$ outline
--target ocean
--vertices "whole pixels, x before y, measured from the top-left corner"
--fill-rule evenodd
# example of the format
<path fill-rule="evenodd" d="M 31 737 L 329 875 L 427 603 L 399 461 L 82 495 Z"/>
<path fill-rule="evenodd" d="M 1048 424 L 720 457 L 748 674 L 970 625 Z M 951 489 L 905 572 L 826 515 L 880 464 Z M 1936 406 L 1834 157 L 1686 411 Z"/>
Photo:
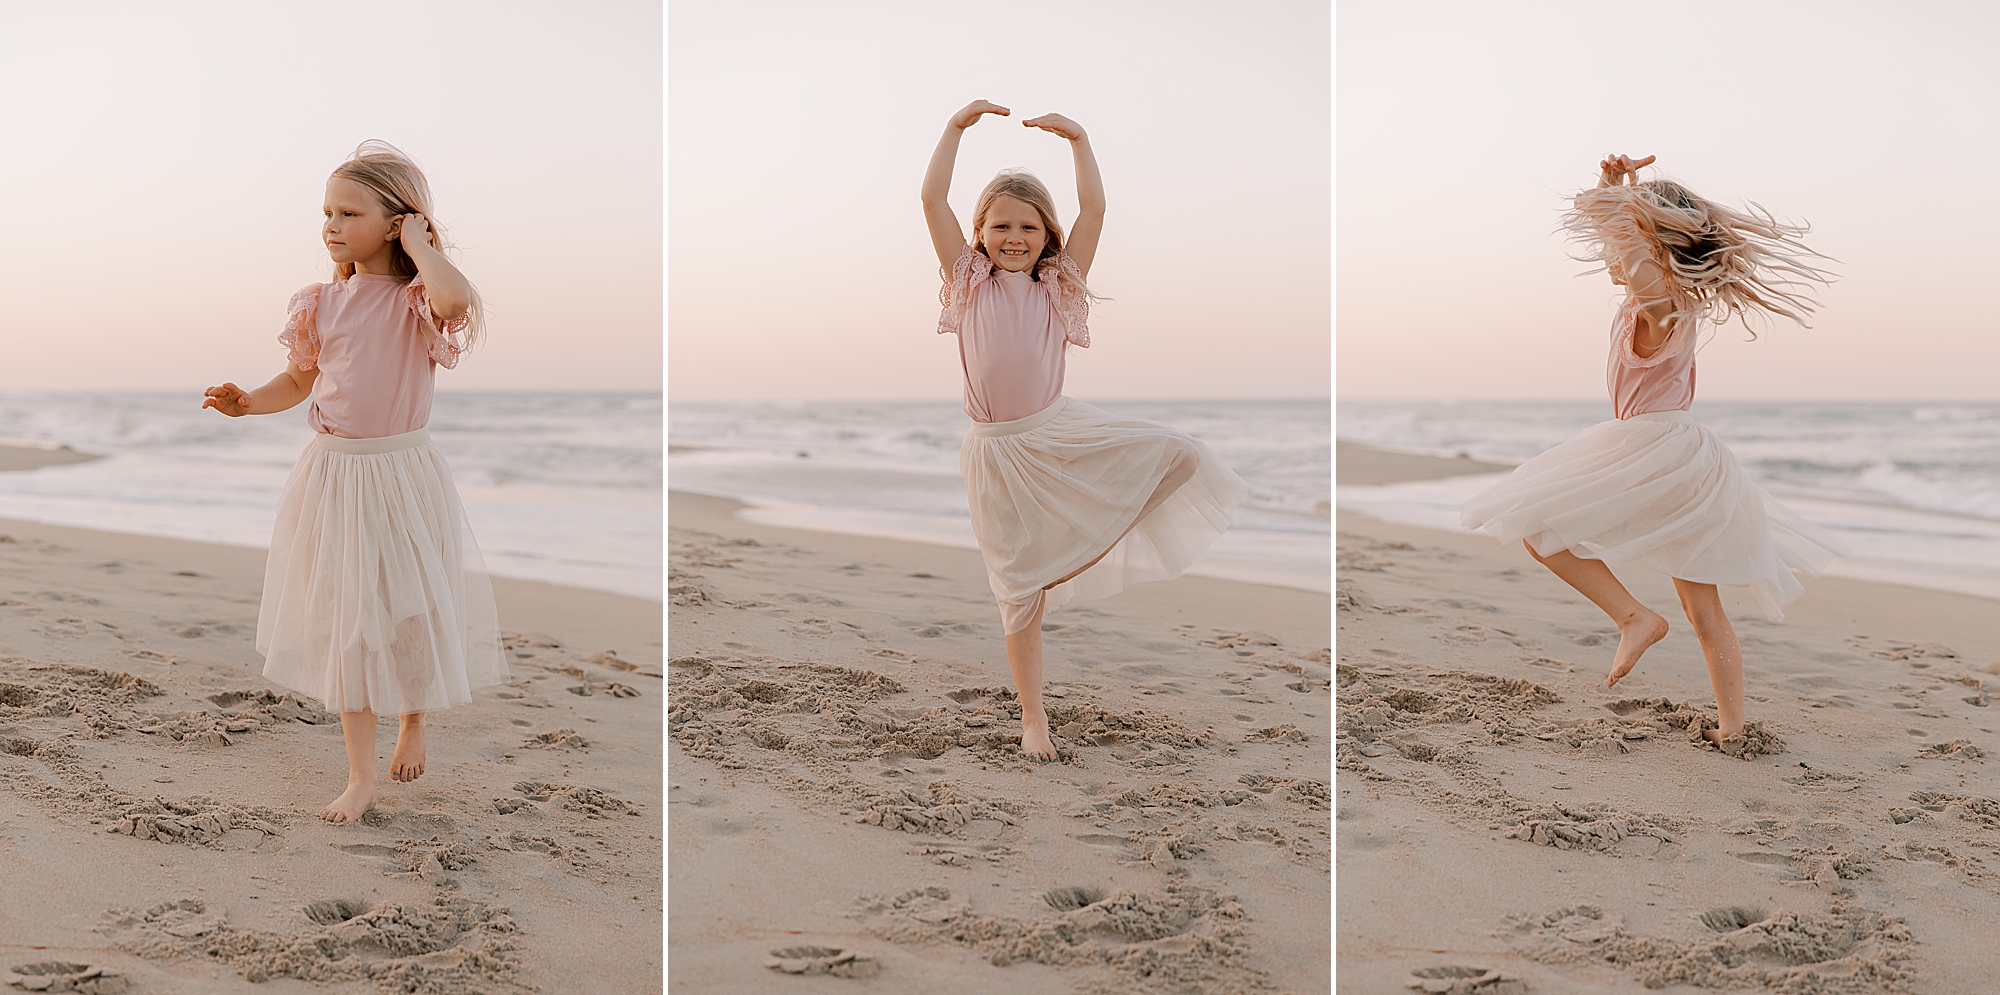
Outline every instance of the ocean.
<path fill-rule="evenodd" d="M 957 461 L 968 420 L 955 402 L 850 403 L 670 404 L 668 475 L 675 490 L 733 498 L 750 504 L 742 516 L 770 525 L 885 537 L 976 549 Z M 1329 592 L 1331 562 L 1331 438 L 1328 401 L 1106 401 L 1097 405 L 1113 413 L 1164 422 L 1201 439 L 1252 486 L 1251 495 L 1230 529 L 1191 572 L 1209 576 Z"/>
<path fill-rule="evenodd" d="M 662 400 L 658 393 L 438 393 L 430 426 L 433 441 L 448 461 L 491 573 L 660 600 L 662 596 Z M 278 498 L 288 473 L 313 434 L 305 423 L 306 404 L 275 415 L 230 418 L 200 408 L 200 393 L 0 393 L 0 442 L 63 446 L 107 458 L 22 472 L 0 472 L 0 518 L 263 548 L 268 548 Z"/>
<path fill-rule="evenodd" d="M 1728 444 L 1748 473 L 1790 508 L 1846 540 L 1855 555 L 1834 562 L 1829 574 L 2000 598 L 2000 403 L 1787 403 L 1697 402 L 1693 414 Z M 1336 409 L 1339 439 L 1451 457 L 1460 454 L 1514 466 L 1609 416 L 1606 401 L 1574 402 L 1340 402 Z M 1337 506 L 1384 520 L 1456 531 L 1458 507 L 1498 475 L 1472 475 L 1442 480 L 1382 486 L 1338 486 Z"/>

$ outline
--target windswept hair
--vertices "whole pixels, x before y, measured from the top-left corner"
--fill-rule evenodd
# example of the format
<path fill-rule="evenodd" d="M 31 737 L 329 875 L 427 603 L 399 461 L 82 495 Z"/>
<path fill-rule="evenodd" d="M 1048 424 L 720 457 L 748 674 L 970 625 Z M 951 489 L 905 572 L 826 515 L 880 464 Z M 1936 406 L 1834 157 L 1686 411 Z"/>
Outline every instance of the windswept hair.
<path fill-rule="evenodd" d="M 1035 264 L 1029 268 L 1030 275 L 1040 281 L 1044 264 L 1057 270 L 1058 278 L 1072 283 L 1084 294 L 1095 299 L 1102 299 L 1090 291 L 1079 269 L 1061 253 L 1065 237 L 1050 190 L 1031 172 L 1022 168 L 1008 168 L 1000 171 L 982 191 L 976 203 L 972 221 L 972 243 L 975 250 L 991 258 L 991 254 L 983 244 L 983 233 L 986 219 L 996 199 L 1004 195 L 1021 201 L 1036 210 L 1047 234 L 1046 242 Z"/>
<path fill-rule="evenodd" d="M 1750 204 L 1746 213 L 1720 206 L 1667 179 L 1597 188 L 1579 194 L 1561 220 L 1571 240 L 1584 248 L 1579 260 L 1609 265 L 1640 253 L 1657 263 L 1686 301 L 1673 318 L 1722 325 L 1740 317 L 1752 338 L 1757 336 L 1748 319 L 1753 314 L 1789 318 L 1804 327 L 1820 303 L 1810 295 L 1815 286 L 1830 283 L 1833 274 L 1814 265 L 1813 260 L 1836 261 L 1807 247 L 1801 240 L 1811 227 L 1782 222 L 1760 205 Z"/>
<path fill-rule="evenodd" d="M 350 180 L 366 187 L 374 193 L 389 216 L 421 212 L 429 222 L 429 243 L 441 252 L 455 248 L 446 240 L 445 231 L 434 213 L 434 204 L 427 180 L 420 168 L 402 151 L 388 142 L 372 139 L 361 143 L 347 161 L 333 171 L 332 177 Z M 469 349 L 483 336 L 485 312 L 482 295 L 474 287 L 467 317 L 465 347 Z M 415 264 L 399 241 L 392 243 L 392 271 L 397 277 L 409 279 L 419 274 Z M 344 280 L 354 274 L 353 263 L 340 263 L 335 266 L 336 279 Z"/>

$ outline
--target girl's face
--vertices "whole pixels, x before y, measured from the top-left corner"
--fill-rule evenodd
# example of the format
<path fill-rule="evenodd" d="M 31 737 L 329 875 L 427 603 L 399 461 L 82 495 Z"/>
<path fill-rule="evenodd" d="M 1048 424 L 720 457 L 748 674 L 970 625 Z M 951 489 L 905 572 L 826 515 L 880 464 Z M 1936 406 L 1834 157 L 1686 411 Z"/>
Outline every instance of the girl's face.
<path fill-rule="evenodd" d="M 374 272 L 379 264 L 382 272 L 387 272 L 387 262 L 392 256 L 396 236 L 392 234 L 392 222 L 375 193 L 365 186 L 352 180 L 337 177 L 329 180 L 324 198 L 322 239 L 335 263 L 355 263 L 359 272 Z"/>
<path fill-rule="evenodd" d="M 1030 270 L 1039 259 L 1048 241 L 1048 234 L 1037 211 L 1031 206 L 1011 196 L 1001 195 L 995 198 L 986 215 L 980 237 L 988 255 L 995 265 L 1005 270 L 1023 272 Z"/>

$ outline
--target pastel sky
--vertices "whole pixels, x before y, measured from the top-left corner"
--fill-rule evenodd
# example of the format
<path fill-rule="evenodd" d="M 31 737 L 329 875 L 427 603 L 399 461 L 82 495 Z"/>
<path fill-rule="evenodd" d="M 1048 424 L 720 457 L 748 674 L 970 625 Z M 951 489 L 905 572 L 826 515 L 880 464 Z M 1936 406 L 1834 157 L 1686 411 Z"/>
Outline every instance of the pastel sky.
<path fill-rule="evenodd" d="M 1989 296 L 1991 245 L 2000 206 L 1988 193 L 2000 135 L 1993 125 L 2000 98 L 2000 9 L 1985 3 L 1695 2 L 1661 4 L 1345 2 L 1337 7 L 1337 388 L 1340 398 L 1601 398 L 1613 292 L 1608 280 L 1567 259 L 1556 219 L 1570 193 L 1595 182 L 1596 162 L 1609 151 L 1660 157 L 1646 175 L 1672 177 L 1713 200 L 1758 203 L 1815 229 L 1808 244 L 1841 261 L 1813 328 L 1774 324 L 1753 344 L 1736 325 L 1720 333 L 1700 356 L 1700 396 L 1712 399 L 2000 399 L 2000 350 Z"/>
<path fill-rule="evenodd" d="M 261 384 L 285 366 L 276 338 L 292 292 L 331 273 L 318 233 L 325 178 L 363 139 L 384 138 L 409 152 L 429 174 L 439 220 L 459 247 L 458 263 L 490 302 L 489 340 L 455 371 L 439 373 L 439 389 L 659 389 L 662 351 L 662 10 L 650 0 L 555 3 L 485 2 L 320 5 L 292 3 L 6 3 L 0 11 L 0 301 L 0 390 L 142 389 L 199 391 L 213 383 Z"/>
<path fill-rule="evenodd" d="M 1083 398 L 1323 398 L 1330 395 L 1330 9 L 1319 0 L 1247 3 L 1091 2 L 1034 7 L 897 2 L 843 3 L 674 3 L 668 13 L 668 387 L 670 400 L 953 399 L 963 392 L 955 340 L 935 334 L 939 279 L 917 192 L 928 160 L 950 114 L 979 97 L 1013 108 L 1012 119 L 987 118 L 964 135 L 951 200 L 965 224 L 978 191 L 1001 167 L 1027 166 L 1051 186 L 1066 222 L 1075 214 L 1074 176 L 1067 142 L 1018 122 L 1050 111 L 1066 114 L 1088 130 L 1102 168 L 1109 208 L 1091 284 L 1108 298 L 1092 313 L 1092 348 L 1070 351 L 1068 393 Z"/>

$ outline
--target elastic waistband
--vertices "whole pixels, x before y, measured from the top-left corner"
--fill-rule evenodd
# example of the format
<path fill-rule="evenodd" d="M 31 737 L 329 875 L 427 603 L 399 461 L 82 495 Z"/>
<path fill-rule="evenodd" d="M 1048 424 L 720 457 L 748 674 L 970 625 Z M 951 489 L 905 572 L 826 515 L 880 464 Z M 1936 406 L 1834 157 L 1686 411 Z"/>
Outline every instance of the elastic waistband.
<path fill-rule="evenodd" d="M 988 437 L 1006 436 L 1020 434 L 1041 426 L 1055 417 L 1065 405 L 1068 399 L 1059 396 L 1054 402 L 1040 411 L 1027 417 L 1010 421 L 986 423 L 972 422 L 970 428 L 972 434 Z"/>
<path fill-rule="evenodd" d="M 360 455 L 371 455 L 398 452 L 426 445 L 430 442 L 427 427 L 411 432 L 392 436 L 362 439 L 352 439 L 325 434 L 316 434 L 313 441 L 316 445 L 333 452 Z"/>
<path fill-rule="evenodd" d="M 1675 410 L 1673 411 L 1659 411 L 1643 413 L 1630 416 L 1620 420 L 1629 421 L 1653 421 L 1683 424 L 1696 424 L 1695 419 L 1690 410 Z"/>

